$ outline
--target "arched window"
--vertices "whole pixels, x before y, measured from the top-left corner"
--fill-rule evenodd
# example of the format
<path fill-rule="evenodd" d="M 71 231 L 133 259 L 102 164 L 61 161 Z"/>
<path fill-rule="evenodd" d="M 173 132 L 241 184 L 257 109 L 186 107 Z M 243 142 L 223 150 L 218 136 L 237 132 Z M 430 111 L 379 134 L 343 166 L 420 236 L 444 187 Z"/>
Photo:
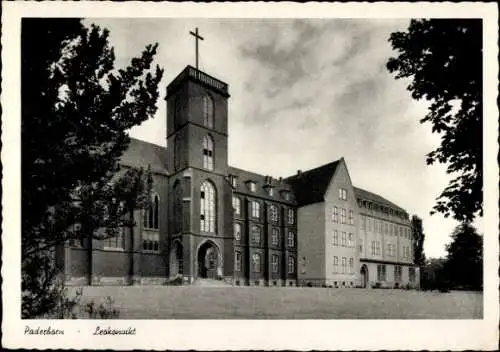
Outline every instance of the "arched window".
<path fill-rule="evenodd" d="M 213 156 L 214 144 L 212 137 L 208 135 L 205 135 L 203 141 L 203 166 L 204 168 L 209 170 L 213 170 L 214 164 Z"/>
<path fill-rule="evenodd" d="M 204 181 L 201 186 L 200 199 L 200 227 L 201 231 L 214 233 L 216 224 L 216 194 L 214 186 L 208 181 Z"/>
<path fill-rule="evenodd" d="M 151 202 L 146 208 L 144 212 L 144 217 L 143 221 L 144 225 L 144 228 L 151 229 L 155 229 L 155 230 L 159 229 L 159 199 L 158 194 L 154 193 L 151 198 Z"/>
<path fill-rule="evenodd" d="M 260 272 L 261 270 L 261 255 L 258 253 L 254 253 L 252 256 L 252 262 L 253 272 Z"/>
<path fill-rule="evenodd" d="M 212 97 L 208 95 L 204 95 L 202 99 L 203 112 L 204 126 L 208 128 L 213 129 L 214 125 L 214 105 Z"/>

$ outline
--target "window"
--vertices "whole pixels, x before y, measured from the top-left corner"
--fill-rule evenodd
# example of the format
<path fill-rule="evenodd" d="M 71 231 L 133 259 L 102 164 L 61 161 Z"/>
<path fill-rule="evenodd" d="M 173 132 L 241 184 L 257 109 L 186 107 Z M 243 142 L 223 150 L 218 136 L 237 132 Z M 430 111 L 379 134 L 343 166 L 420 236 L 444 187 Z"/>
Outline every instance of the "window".
<path fill-rule="evenodd" d="M 252 264 L 253 272 L 260 272 L 261 270 L 261 255 L 258 253 L 254 253 L 252 256 Z"/>
<path fill-rule="evenodd" d="M 272 272 L 277 274 L 279 265 L 278 266 L 279 259 L 278 255 L 274 254 L 272 256 L 271 267 L 272 265 Z"/>
<path fill-rule="evenodd" d="M 251 201 L 252 215 L 253 218 L 255 218 L 259 219 L 260 217 L 260 203 L 255 201 Z"/>
<path fill-rule="evenodd" d="M 254 182 L 249 182 L 249 187 L 251 192 L 255 192 L 256 190 L 256 183 Z"/>
<path fill-rule="evenodd" d="M 347 190 L 342 188 L 339 188 L 339 199 L 346 200 L 347 200 Z"/>
<path fill-rule="evenodd" d="M 388 223 L 386 222 L 383 224 L 385 225 L 384 228 L 384 233 L 387 234 L 388 234 Z"/>
<path fill-rule="evenodd" d="M 234 214 L 236 215 L 240 215 L 241 213 L 241 202 L 240 198 L 233 196 L 233 201 L 232 199 L 233 204 Z"/>
<path fill-rule="evenodd" d="M 346 223 L 346 210 L 345 208 L 341 208 L 341 223 L 344 224 Z"/>
<path fill-rule="evenodd" d="M 361 229 L 366 229 L 366 217 L 362 215 L 361 216 Z"/>
<path fill-rule="evenodd" d="M 342 262 L 341 273 L 344 274 L 346 273 L 347 262 L 347 258 L 346 257 L 342 257 Z"/>
<path fill-rule="evenodd" d="M 174 168 L 175 170 L 179 170 L 180 168 L 181 152 L 182 148 L 180 135 L 178 134 L 176 134 L 174 138 Z"/>
<path fill-rule="evenodd" d="M 376 255 L 380 256 L 381 254 L 380 241 L 376 241 Z"/>
<path fill-rule="evenodd" d="M 268 187 L 268 194 L 269 196 L 273 196 L 274 194 L 274 187 Z"/>
<path fill-rule="evenodd" d="M 394 267 L 394 280 L 397 282 L 401 281 L 402 277 L 402 267 L 397 265 L 395 266 Z"/>
<path fill-rule="evenodd" d="M 409 267 L 409 281 L 412 283 L 416 282 L 415 281 L 415 275 L 416 277 L 415 268 L 413 267 Z"/>
<path fill-rule="evenodd" d="M 335 230 L 333 232 L 333 244 L 334 246 L 338 246 L 339 244 L 339 239 L 338 232 L 339 231 Z"/>
<path fill-rule="evenodd" d="M 237 187 L 237 178 L 235 176 L 231 176 L 230 179 L 232 187 L 235 188 Z"/>
<path fill-rule="evenodd" d="M 272 221 L 278 221 L 278 210 L 277 206 L 274 205 L 270 205 L 268 209 L 269 209 L 269 216 Z"/>
<path fill-rule="evenodd" d="M 332 217 L 333 222 L 338 223 L 338 209 L 335 205 L 333 208 L 333 212 Z"/>
<path fill-rule="evenodd" d="M 208 135 L 205 135 L 203 139 L 203 168 L 210 170 L 213 170 L 214 164 L 213 152 L 214 150 L 214 143 L 212 137 Z"/>
<path fill-rule="evenodd" d="M 348 245 L 349 247 L 353 247 L 354 245 L 354 240 L 353 235 L 354 234 L 350 233 L 348 235 Z"/>
<path fill-rule="evenodd" d="M 157 194 L 152 194 L 151 201 L 149 205 L 146 208 L 144 212 L 143 222 L 144 224 L 144 228 L 158 230 L 159 228 L 159 198 Z"/>
<path fill-rule="evenodd" d="M 385 281 L 386 279 L 386 265 L 384 265 L 380 264 L 382 265 L 377 265 L 377 280 L 380 281 Z"/>
<path fill-rule="evenodd" d="M 124 248 L 124 239 L 123 228 L 120 227 L 116 235 L 112 237 L 104 239 L 103 241 L 103 245 L 104 249 L 118 249 L 123 250 Z"/>
<path fill-rule="evenodd" d="M 271 239 L 272 245 L 278 245 L 279 241 L 279 229 L 277 228 L 272 228 L 272 232 Z"/>
<path fill-rule="evenodd" d="M 346 246 L 347 243 L 346 232 L 342 232 L 341 237 L 341 246 Z"/>
<path fill-rule="evenodd" d="M 395 247 L 394 245 L 389 243 L 387 247 L 387 250 L 388 256 L 394 256 L 395 254 Z"/>
<path fill-rule="evenodd" d="M 200 205 L 200 231 L 215 233 L 216 216 L 215 214 L 216 206 L 216 195 L 214 186 L 208 181 L 204 181 L 201 186 L 200 196 L 201 200 Z"/>
<path fill-rule="evenodd" d="M 238 241 L 241 239 L 241 224 L 237 223 L 235 223 L 234 226 L 234 239 Z"/>
<path fill-rule="evenodd" d="M 380 219 L 379 224 L 379 233 L 382 234 L 383 232 L 383 223 Z"/>
<path fill-rule="evenodd" d="M 203 118 L 204 126 L 211 129 L 214 127 L 214 105 L 212 97 L 208 95 L 204 95 L 202 98 L 203 114 Z"/>
<path fill-rule="evenodd" d="M 352 274 L 350 275 L 354 274 L 354 262 L 353 258 L 350 258 L 349 261 L 349 274 Z"/>
<path fill-rule="evenodd" d="M 371 241 L 371 254 L 372 256 L 376 255 L 376 246 L 375 241 Z"/>
<path fill-rule="evenodd" d="M 236 252 L 235 255 L 235 271 L 241 271 L 241 254 L 240 252 Z"/>
<path fill-rule="evenodd" d="M 181 184 L 179 180 L 176 180 L 173 187 L 173 194 L 174 198 L 173 202 L 173 206 L 174 220 L 173 218 L 174 233 L 178 233 L 182 231 L 183 215 L 183 199 L 182 201 L 183 192 Z"/>
<path fill-rule="evenodd" d="M 155 252 L 159 251 L 159 233 L 157 232 L 151 232 L 147 231 L 149 232 L 144 232 L 142 235 L 142 246 L 143 250 L 148 251 L 155 251 Z"/>
<path fill-rule="evenodd" d="M 404 236 L 403 235 L 403 227 L 400 227 L 400 237 Z"/>
<path fill-rule="evenodd" d="M 261 230 L 259 226 L 254 225 L 253 224 L 251 233 L 252 235 L 252 242 L 255 244 L 260 244 L 261 240 Z"/>
<path fill-rule="evenodd" d="M 293 257 L 288 257 L 288 273 L 291 274 L 295 273 L 295 258 Z"/>
<path fill-rule="evenodd" d="M 288 247 L 294 247 L 295 243 L 294 238 L 294 233 L 290 231 L 288 233 Z"/>
<path fill-rule="evenodd" d="M 363 253 L 363 239 L 361 238 L 359 238 L 359 244 L 360 242 L 359 247 L 359 252 L 362 253 Z"/>
<path fill-rule="evenodd" d="M 293 209 L 288 209 L 288 224 L 294 224 L 295 222 L 295 213 Z"/>
<path fill-rule="evenodd" d="M 371 218 L 367 218 L 367 223 L 369 232 L 370 231 L 372 231 L 372 223 Z"/>
<path fill-rule="evenodd" d="M 338 258 L 339 257 L 335 256 L 333 258 L 333 271 L 334 273 L 338 273 Z"/>
<path fill-rule="evenodd" d="M 354 223 L 354 219 L 353 210 L 349 210 L 349 225 L 353 225 Z"/>

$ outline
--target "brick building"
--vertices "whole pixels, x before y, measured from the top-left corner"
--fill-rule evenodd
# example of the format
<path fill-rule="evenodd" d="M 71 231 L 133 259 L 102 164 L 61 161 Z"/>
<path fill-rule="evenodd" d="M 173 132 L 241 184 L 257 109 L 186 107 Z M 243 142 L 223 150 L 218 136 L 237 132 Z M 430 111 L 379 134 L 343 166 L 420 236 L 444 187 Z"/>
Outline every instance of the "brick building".
<path fill-rule="evenodd" d="M 382 285 L 419 283 L 412 262 L 412 241 L 408 214 L 402 209 L 379 196 L 352 186 L 345 161 L 341 159 L 330 164 L 283 179 L 277 179 L 228 166 L 228 85 L 188 65 L 167 87 L 167 148 L 134 139 L 120 161 L 123 167 L 150 167 L 153 174 L 152 206 L 148 210 L 136 212 L 137 225 L 132 231 L 125 229 L 115 238 L 89 243 L 68 243 L 59 251 L 68 284 L 161 284 L 175 277 L 182 276 L 185 283 L 192 283 L 201 278 L 218 279 L 238 285 L 294 286 L 298 285 L 365 286 L 378 282 Z"/>

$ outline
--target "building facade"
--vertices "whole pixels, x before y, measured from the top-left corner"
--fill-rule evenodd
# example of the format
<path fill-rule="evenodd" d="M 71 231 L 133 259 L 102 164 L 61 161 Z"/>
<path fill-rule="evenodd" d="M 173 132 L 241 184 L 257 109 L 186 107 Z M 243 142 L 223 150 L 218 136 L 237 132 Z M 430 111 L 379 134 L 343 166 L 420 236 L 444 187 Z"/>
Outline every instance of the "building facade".
<path fill-rule="evenodd" d="M 68 284 L 91 285 L 122 284 L 163 284 L 174 278 L 181 278 L 187 284 L 203 279 L 223 280 L 235 285 L 284 286 L 308 285 L 344 287 L 405 284 L 418 285 L 418 269 L 412 265 L 412 241 L 408 214 L 402 209 L 381 197 L 352 186 L 344 159 L 283 179 L 249 172 L 228 165 L 228 87 L 225 83 L 188 65 L 167 87 L 167 148 L 134 139 L 121 159 L 122 168 L 149 167 L 154 175 L 151 207 L 134 214 L 137 226 L 122 230 L 115 238 L 68 243 L 59 249 L 59 259 Z"/>

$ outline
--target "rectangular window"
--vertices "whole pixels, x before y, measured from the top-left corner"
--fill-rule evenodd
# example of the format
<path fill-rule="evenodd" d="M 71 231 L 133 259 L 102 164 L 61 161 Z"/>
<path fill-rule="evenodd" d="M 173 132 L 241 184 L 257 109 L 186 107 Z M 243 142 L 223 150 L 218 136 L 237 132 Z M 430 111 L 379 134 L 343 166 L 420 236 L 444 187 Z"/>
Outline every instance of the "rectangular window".
<path fill-rule="evenodd" d="M 277 228 L 272 228 L 272 237 L 271 239 L 272 245 L 277 246 L 279 242 L 279 229 Z"/>
<path fill-rule="evenodd" d="M 241 272 L 241 254 L 240 252 L 236 252 L 235 255 L 235 271 L 239 272 L 240 270 Z"/>
<path fill-rule="evenodd" d="M 255 182 L 250 182 L 249 184 L 250 190 L 251 192 L 255 192 L 256 190 L 256 186 Z"/>
<path fill-rule="evenodd" d="M 366 217 L 363 215 L 361 215 L 361 229 L 364 229 L 362 230 L 366 229 Z"/>
<path fill-rule="evenodd" d="M 347 258 L 346 257 L 342 257 L 342 262 L 341 273 L 344 274 L 346 273 L 347 262 Z"/>
<path fill-rule="evenodd" d="M 277 273 L 278 271 L 278 267 L 279 267 L 278 263 L 279 257 L 278 259 L 278 255 L 273 254 L 272 257 L 272 271 L 273 273 Z"/>
<path fill-rule="evenodd" d="M 234 239 L 238 241 L 241 239 L 241 224 L 237 223 L 235 223 L 234 226 Z"/>
<path fill-rule="evenodd" d="M 348 245 L 349 247 L 353 247 L 354 245 L 354 240 L 353 235 L 354 234 L 350 233 L 348 235 Z"/>
<path fill-rule="evenodd" d="M 240 215 L 241 213 L 241 202 L 239 198 L 237 197 L 233 197 L 233 204 L 234 214 L 236 215 Z"/>
<path fill-rule="evenodd" d="M 293 248 L 295 244 L 294 235 L 294 233 L 290 231 L 288 233 L 288 247 L 289 247 Z"/>
<path fill-rule="evenodd" d="M 341 245 L 345 247 L 347 244 L 347 240 L 346 236 L 347 238 L 346 232 L 342 232 L 341 237 Z"/>
<path fill-rule="evenodd" d="M 260 217 L 260 203 L 255 201 L 251 201 L 252 215 L 253 218 L 255 218 L 259 219 Z"/>
<path fill-rule="evenodd" d="M 155 251 L 155 252 L 159 251 L 159 233 L 157 232 L 151 232 L 147 231 L 149 232 L 143 232 L 142 238 L 143 242 L 143 250 L 148 251 Z"/>
<path fill-rule="evenodd" d="M 402 267 L 397 265 L 395 266 L 394 267 L 394 279 L 396 282 L 400 282 L 402 278 Z"/>
<path fill-rule="evenodd" d="M 339 244 L 339 239 L 338 232 L 339 231 L 335 230 L 333 232 L 333 244 L 334 246 L 338 246 Z"/>
<path fill-rule="evenodd" d="M 288 224 L 294 224 L 295 222 L 295 211 L 292 209 L 288 209 Z"/>
<path fill-rule="evenodd" d="M 386 222 L 383 224 L 385 225 L 384 228 L 384 233 L 387 234 L 388 234 L 388 223 Z"/>
<path fill-rule="evenodd" d="M 386 265 L 377 265 L 377 280 L 380 281 L 385 281 L 386 279 Z"/>
<path fill-rule="evenodd" d="M 261 230 L 259 226 L 253 225 L 252 228 L 252 243 L 256 244 L 260 244 L 261 240 Z"/>
<path fill-rule="evenodd" d="M 339 188 L 339 199 L 343 200 L 347 200 L 347 190 L 343 188 Z"/>
<path fill-rule="evenodd" d="M 261 258 L 260 254 L 256 253 L 255 252 L 252 256 L 252 264 L 253 272 L 260 272 L 261 270 Z"/>
<path fill-rule="evenodd" d="M 380 243 L 379 241 L 376 241 L 376 255 L 380 256 L 381 252 Z"/>
<path fill-rule="evenodd" d="M 334 223 L 338 223 L 338 209 L 335 205 L 333 208 L 333 210 L 332 219 Z"/>
<path fill-rule="evenodd" d="M 278 210 L 277 206 L 273 205 L 271 205 L 268 207 L 269 211 L 269 216 L 271 221 L 278 221 Z"/>
<path fill-rule="evenodd" d="M 295 258 L 293 257 L 289 257 L 288 260 L 288 273 L 291 274 L 295 273 Z"/>
<path fill-rule="evenodd" d="M 349 210 L 349 225 L 353 225 L 354 223 L 354 219 L 353 210 Z"/>
<path fill-rule="evenodd" d="M 338 261 L 338 257 L 336 256 L 334 256 L 333 259 L 333 271 L 334 273 L 338 273 L 339 272 L 338 269 L 338 265 L 339 265 Z"/>
<path fill-rule="evenodd" d="M 272 187 L 268 187 L 268 192 L 269 196 L 273 196 L 274 194 L 274 188 Z"/>
<path fill-rule="evenodd" d="M 375 241 L 371 241 L 371 254 L 372 256 L 376 255 L 376 246 Z"/>
<path fill-rule="evenodd" d="M 104 240 L 104 249 L 120 249 L 120 250 L 124 249 L 124 243 L 123 228 L 119 228 L 117 233 L 116 236 L 111 237 Z"/>
<path fill-rule="evenodd" d="M 350 275 L 354 274 L 354 261 L 352 257 L 349 260 L 349 274 L 352 274 Z"/>
<path fill-rule="evenodd" d="M 345 208 L 341 208 L 341 223 L 344 224 L 346 223 L 346 210 Z"/>

